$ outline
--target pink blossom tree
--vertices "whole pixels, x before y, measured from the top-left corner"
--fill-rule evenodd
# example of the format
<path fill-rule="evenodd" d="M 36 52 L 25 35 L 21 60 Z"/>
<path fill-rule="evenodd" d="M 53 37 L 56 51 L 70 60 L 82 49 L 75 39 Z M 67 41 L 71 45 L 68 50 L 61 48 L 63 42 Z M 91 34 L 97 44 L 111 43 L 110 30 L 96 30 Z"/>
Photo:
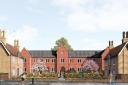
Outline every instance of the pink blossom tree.
<path fill-rule="evenodd" d="M 35 63 L 32 65 L 32 70 L 34 73 L 38 73 L 39 72 L 40 73 L 49 71 L 48 70 L 48 69 L 45 64 L 46 63 L 42 62 L 39 61 Z"/>
<path fill-rule="evenodd" d="M 98 65 L 95 61 L 91 59 L 86 59 L 88 60 L 85 60 L 82 66 L 82 70 L 85 72 L 98 72 L 99 66 Z"/>

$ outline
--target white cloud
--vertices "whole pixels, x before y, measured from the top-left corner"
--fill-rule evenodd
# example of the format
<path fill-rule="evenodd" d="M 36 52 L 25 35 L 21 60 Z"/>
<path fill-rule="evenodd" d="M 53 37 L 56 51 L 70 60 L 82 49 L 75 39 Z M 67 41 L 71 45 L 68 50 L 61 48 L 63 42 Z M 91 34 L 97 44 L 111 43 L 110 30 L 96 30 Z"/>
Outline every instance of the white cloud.
<path fill-rule="evenodd" d="M 71 43 L 71 46 L 74 48 L 78 48 L 73 50 L 101 50 L 105 49 L 108 45 L 108 42 L 104 41 L 100 42 L 102 41 L 98 40 L 92 39 L 86 38 L 79 40 L 79 46 L 77 42 L 76 43 L 72 42 L 74 43 Z"/>
<path fill-rule="evenodd" d="M 73 29 L 83 31 L 93 31 L 100 30 L 115 31 L 119 31 L 126 30 L 127 27 L 128 29 L 128 23 L 127 25 L 128 19 L 128 0 L 52 0 L 52 4 L 60 8 L 61 15 L 63 10 L 63 14 L 66 15 L 67 23 L 68 26 Z"/>
<path fill-rule="evenodd" d="M 31 12 L 39 14 L 43 14 L 43 12 L 42 8 L 40 8 L 42 4 L 40 3 L 42 3 L 41 0 L 27 0 L 26 5 L 25 7 L 27 8 L 25 9 Z"/>
<path fill-rule="evenodd" d="M 97 29 L 95 27 L 97 26 L 95 17 L 90 14 L 89 14 L 82 12 L 78 12 L 80 13 L 75 13 L 68 15 L 67 19 L 68 21 L 68 26 L 73 29 L 81 31 L 94 31 Z"/>
<path fill-rule="evenodd" d="M 8 19 L 8 17 L 4 15 L 0 15 L 0 21 L 7 21 Z"/>
<path fill-rule="evenodd" d="M 37 29 L 32 27 L 33 26 L 28 25 L 24 25 L 22 28 L 18 29 L 13 32 L 9 32 L 7 36 L 7 42 L 12 44 L 13 46 L 13 43 L 14 39 L 18 39 L 20 41 L 20 45 L 21 47 L 24 46 L 31 46 L 32 43 L 34 43 L 34 39 L 35 41 L 38 35 L 38 33 Z"/>
<path fill-rule="evenodd" d="M 78 5 L 80 5 L 82 0 L 52 0 L 52 3 L 61 7 L 62 8 L 67 9 L 71 11 L 75 11 L 75 10 L 79 9 L 80 6 Z"/>
<path fill-rule="evenodd" d="M 85 38 L 81 41 L 82 43 L 81 48 L 82 46 L 84 50 L 86 48 L 88 50 L 100 50 L 106 48 L 108 46 L 108 42 L 94 39 L 90 39 L 86 37 L 87 38 Z M 86 47 L 83 47 L 84 46 Z"/>
<path fill-rule="evenodd" d="M 40 0 L 28 0 L 28 3 L 33 4 L 38 4 L 38 1 Z"/>

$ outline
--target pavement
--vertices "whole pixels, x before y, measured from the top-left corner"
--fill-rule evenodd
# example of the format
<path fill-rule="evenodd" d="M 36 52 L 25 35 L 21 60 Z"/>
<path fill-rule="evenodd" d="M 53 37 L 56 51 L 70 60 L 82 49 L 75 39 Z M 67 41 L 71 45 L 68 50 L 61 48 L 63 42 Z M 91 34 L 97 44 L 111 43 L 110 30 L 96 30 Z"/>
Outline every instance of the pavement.
<path fill-rule="evenodd" d="M 23 82 L 23 83 L 19 81 L 0 81 L 0 85 L 111 85 L 108 83 L 92 83 L 80 82 L 76 83 L 78 82 L 73 83 L 75 82 L 63 82 L 65 81 L 61 82 L 62 81 L 50 82 L 51 81 L 47 82 L 39 81 L 34 82 L 34 84 L 31 83 L 33 82 L 29 81 Z M 111 84 L 114 85 L 128 85 L 128 83 L 114 83 L 116 84 Z"/>

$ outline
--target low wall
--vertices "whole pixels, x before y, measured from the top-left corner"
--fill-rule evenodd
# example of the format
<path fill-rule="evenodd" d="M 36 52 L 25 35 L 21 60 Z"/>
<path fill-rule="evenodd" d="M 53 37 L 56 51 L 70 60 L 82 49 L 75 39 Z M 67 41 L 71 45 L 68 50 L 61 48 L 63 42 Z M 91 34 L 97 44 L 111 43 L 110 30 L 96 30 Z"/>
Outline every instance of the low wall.
<path fill-rule="evenodd" d="M 8 80 L 9 78 L 9 74 L 7 73 L 0 73 L 0 80 Z"/>

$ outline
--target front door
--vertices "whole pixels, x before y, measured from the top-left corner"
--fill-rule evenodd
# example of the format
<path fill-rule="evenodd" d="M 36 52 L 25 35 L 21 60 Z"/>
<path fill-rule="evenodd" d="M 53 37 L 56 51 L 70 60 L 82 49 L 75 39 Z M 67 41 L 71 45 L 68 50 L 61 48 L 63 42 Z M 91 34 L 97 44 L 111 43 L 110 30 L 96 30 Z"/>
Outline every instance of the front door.
<path fill-rule="evenodd" d="M 63 77 L 65 72 L 65 68 L 66 67 L 62 66 L 60 72 L 60 76 Z"/>

